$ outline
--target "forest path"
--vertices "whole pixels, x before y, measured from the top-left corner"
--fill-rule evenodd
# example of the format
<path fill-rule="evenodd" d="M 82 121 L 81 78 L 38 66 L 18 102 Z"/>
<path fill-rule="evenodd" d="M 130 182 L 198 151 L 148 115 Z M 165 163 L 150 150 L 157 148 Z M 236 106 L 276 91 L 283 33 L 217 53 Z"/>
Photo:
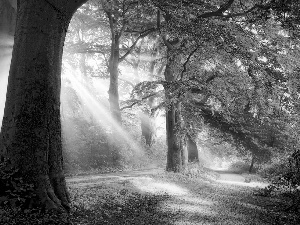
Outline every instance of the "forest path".
<path fill-rule="evenodd" d="M 108 224 L 112 225 L 116 224 L 157 225 L 181 225 L 204 224 L 276 224 L 300 224 L 298 219 L 288 214 L 276 210 L 276 205 L 281 204 L 280 200 L 269 197 L 263 197 L 252 194 L 257 189 L 253 182 L 245 183 L 245 178 L 240 174 L 236 174 L 229 171 L 214 171 L 219 174 L 218 179 L 214 179 L 208 176 L 190 178 L 186 175 L 170 173 L 165 172 L 164 169 L 148 169 L 144 170 L 72 177 L 67 179 L 67 183 L 70 189 L 73 211 L 72 216 L 73 224 Z"/>
<path fill-rule="evenodd" d="M 268 183 L 264 182 L 252 181 L 249 177 L 249 175 L 231 171 L 227 170 L 210 170 L 216 172 L 219 176 L 217 180 L 218 182 L 223 183 L 231 184 L 235 185 L 252 187 L 263 188 L 269 185 Z M 258 177 L 260 177 L 256 175 L 256 179 Z"/>
<path fill-rule="evenodd" d="M 94 175 L 83 175 L 72 177 L 67 178 L 67 183 L 71 186 L 98 186 L 96 185 L 102 182 L 103 182 L 107 183 L 125 181 L 126 180 L 131 180 L 135 178 L 142 177 L 146 177 L 150 175 L 152 175 L 164 173 L 164 170 L 161 168 L 152 168 L 150 169 L 136 170 L 120 172 L 113 172 Z"/>

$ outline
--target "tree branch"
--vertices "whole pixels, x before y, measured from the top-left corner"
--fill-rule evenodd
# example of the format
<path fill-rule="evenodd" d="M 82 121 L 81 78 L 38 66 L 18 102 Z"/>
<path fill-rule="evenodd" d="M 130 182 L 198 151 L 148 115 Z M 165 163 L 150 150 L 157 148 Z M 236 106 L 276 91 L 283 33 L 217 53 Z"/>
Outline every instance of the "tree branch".
<path fill-rule="evenodd" d="M 118 79 L 127 83 L 131 86 L 132 86 L 133 89 L 135 86 L 133 83 L 125 79 L 119 77 Z"/>
<path fill-rule="evenodd" d="M 229 9 L 234 2 L 234 0 L 228 0 L 228 2 L 220 6 L 221 7 L 217 10 L 212 12 L 208 12 L 203 14 L 197 17 L 200 18 L 207 18 L 215 16 L 222 16 L 225 11 Z"/>
<path fill-rule="evenodd" d="M 266 5 L 260 5 L 256 4 L 247 10 L 243 12 L 238 13 L 234 13 L 225 15 L 223 13 L 231 6 L 234 1 L 235 0 L 231 0 L 224 6 L 226 7 L 221 7 L 221 8 L 214 12 L 211 12 L 205 13 L 197 17 L 198 18 L 207 18 L 215 16 L 217 17 L 228 18 L 232 18 L 242 16 L 244 16 L 249 13 L 255 10 L 256 9 L 265 9 L 265 10 L 270 8 L 270 6 Z M 231 3 L 231 4 L 228 3 L 232 2 Z"/>
<path fill-rule="evenodd" d="M 119 58 L 119 62 L 122 62 L 132 51 L 138 42 L 139 40 L 140 39 L 145 37 L 151 33 L 157 30 L 155 29 L 157 28 L 150 28 L 150 29 L 143 31 L 137 38 L 126 53 L 122 56 Z"/>
<path fill-rule="evenodd" d="M 188 56 L 186 61 L 185 61 L 183 65 L 183 69 L 181 73 L 181 78 L 180 78 L 182 81 L 184 73 L 187 72 L 187 68 L 186 68 L 189 61 L 193 54 L 197 51 L 198 47 L 198 45 Z"/>
<path fill-rule="evenodd" d="M 127 108 L 131 108 L 135 105 L 141 102 L 146 99 L 156 95 L 159 93 L 154 93 L 152 94 L 151 94 L 140 99 L 136 99 L 132 101 L 135 101 L 131 104 L 127 106 L 122 107 L 120 110 L 123 110 Z"/>

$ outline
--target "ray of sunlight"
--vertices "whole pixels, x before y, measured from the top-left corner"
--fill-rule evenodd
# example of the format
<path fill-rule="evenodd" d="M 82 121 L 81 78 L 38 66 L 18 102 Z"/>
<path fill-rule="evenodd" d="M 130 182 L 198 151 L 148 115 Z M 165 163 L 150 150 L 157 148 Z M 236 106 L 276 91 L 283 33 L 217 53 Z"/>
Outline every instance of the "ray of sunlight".
<path fill-rule="evenodd" d="M 128 133 L 128 132 L 123 129 L 122 126 L 117 123 L 112 117 L 110 112 L 106 106 L 94 97 L 85 86 L 83 81 L 84 79 L 78 75 L 78 73 L 69 67 L 67 70 L 69 75 L 65 76 L 70 80 L 71 84 L 74 88 L 80 98 L 82 102 L 90 113 L 96 119 L 100 126 L 110 127 L 110 129 L 117 133 L 119 139 L 127 144 L 136 152 L 140 152 L 141 148 L 138 143 L 134 140 L 132 138 Z"/>

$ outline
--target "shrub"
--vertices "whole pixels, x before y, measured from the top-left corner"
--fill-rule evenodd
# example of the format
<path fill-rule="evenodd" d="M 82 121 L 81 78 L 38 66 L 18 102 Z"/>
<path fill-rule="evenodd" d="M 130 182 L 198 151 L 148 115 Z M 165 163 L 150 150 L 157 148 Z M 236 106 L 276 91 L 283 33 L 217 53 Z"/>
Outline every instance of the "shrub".
<path fill-rule="evenodd" d="M 300 189 L 299 191 L 300 183 L 300 151 L 297 151 L 289 157 L 280 161 L 274 162 L 264 168 L 261 172 L 262 175 L 270 180 L 271 184 L 267 187 L 261 191 L 265 195 L 279 194 L 284 196 L 290 198 L 291 204 L 287 209 L 292 209 L 298 211 L 300 210 Z"/>

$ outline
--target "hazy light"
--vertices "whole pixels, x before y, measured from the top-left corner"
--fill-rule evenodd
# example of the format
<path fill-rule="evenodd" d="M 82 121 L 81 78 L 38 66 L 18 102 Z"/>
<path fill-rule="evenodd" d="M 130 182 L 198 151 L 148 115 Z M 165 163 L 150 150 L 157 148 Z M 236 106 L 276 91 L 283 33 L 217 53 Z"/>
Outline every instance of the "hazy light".
<path fill-rule="evenodd" d="M 229 173 L 220 173 L 220 176 L 218 180 L 216 180 L 217 182 L 222 183 L 233 185 L 241 186 L 254 187 L 258 187 L 263 188 L 269 185 L 267 184 L 269 183 L 257 182 L 245 182 L 245 178 L 243 175 L 227 172 Z"/>
<path fill-rule="evenodd" d="M 256 182 L 250 182 L 248 183 L 244 181 L 238 181 L 222 180 L 217 180 L 217 182 L 222 183 L 233 185 L 242 186 L 252 187 L 256 187 L 263 188 L 268 186 L 269 185 L 268 183 Z"/>
<path fill-rule="evenodd" d="M 146 192 L 154 194 L 165 193 L 169 195 L 181 196 L 186 195 L 190 192 L 185 188 L 183 188 L 179 186 L 176 184 L 158 181 L 156 181 L 152 178 L 148 177 L 140 177 L 142 178 L 137 178 L 133 180 L 132 181 L 133 185 L 140 190 Z"/>
<path fill-rule="evenodd" d="M 6 35 L 0 34 L 0 128 L 1 128 L 5 104 L 7 85 L 10 65 L 13 43 L 13 37 L 8 36 Z"/>
<path fill-rule="evenodd" d="M 242 63 L 238 58 L 236 61 L 236 64 L 239 68 L 242 64 Z"/>
<path fill-rule="evenodd" d="M 258 57 L 258 60 L 263 62 L 267 62 L 267 58 L 263 56 L 262 57 Z"/>
<path fill-rule="evenodd" d="M 123 129 L 121 125 L 113 119 L 109 110 L 107 106 L 100 102 L 96 97 L 92 95 L 89 91 L 84 85 L 84 79 L 78 75 L 78 73 L 71 68 L 67 68 L 68 73 L 73 75 L 66 76 L 70 81 L 74 89 L 77 93 L 81 100 L 84 105 L 90 113 L 96 120 L 100 126 L 108 127 L 118 135 L 118 139 L 122 142 L 127 144 L 136 152 L 141 152 L 141 146 L 134 140 L 132 138 L 128 133 L 128 132 Z"/>
<path fill-rule="evenodd" d="M 161 59 L 163 57 L 157 57 L 159 56 L 154 57 L 148 54 L 141 54 L 139 57 L 141 61 L 149 62 L 153 62 L 152 61 Z M 125 58 L 128 59 L 136 59 L 136 56 L 132 55 L 129 55 Z"/>

